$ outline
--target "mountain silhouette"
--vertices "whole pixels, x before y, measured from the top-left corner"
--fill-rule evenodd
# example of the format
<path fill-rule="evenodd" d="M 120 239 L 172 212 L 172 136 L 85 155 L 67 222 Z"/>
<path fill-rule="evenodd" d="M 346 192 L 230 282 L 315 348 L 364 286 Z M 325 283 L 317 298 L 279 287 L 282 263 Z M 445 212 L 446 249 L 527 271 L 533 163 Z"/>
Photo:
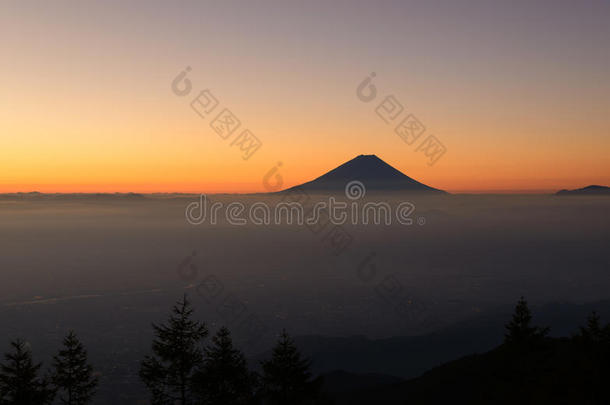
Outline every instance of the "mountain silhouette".
<path fill-rule="evenodd" d="M 566 189 L 558 191 L 555 195 L 610 195 L 610 187 L 603 186 L 597 185 L 591 185 L 586 187 L 578 189 L 570 190 L 566 190 Z"/>
<path fill-rule="evenodd" d="M 355 158 L 343 164 L 321 176 L 309 182 L 284 190 L 287 191 L 298 188 L 308 192 L 343 192 L 347 184 L 352 181 L 358 181 L 364 184 L 367 191 L 401 191 L 431 193 L 445 193 L 444 191 L 430 187 L 407 176 L 398 170 L 391 166 L 375 155 L 360 155 Z"/>

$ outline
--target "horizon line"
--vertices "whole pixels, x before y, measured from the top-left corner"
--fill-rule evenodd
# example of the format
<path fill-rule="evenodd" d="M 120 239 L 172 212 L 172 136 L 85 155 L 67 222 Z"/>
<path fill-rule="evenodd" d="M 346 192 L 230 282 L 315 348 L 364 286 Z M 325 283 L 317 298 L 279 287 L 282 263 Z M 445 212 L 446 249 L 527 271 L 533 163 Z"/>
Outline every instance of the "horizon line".
<path fill-rule="evenodd" d="M 149 191 L 145 192 L 127 191 L 85 191 L 63 192 L 41 192 L 36 190 L 28 191 L 22 191 L 0 192 L 0 196 L 6 195 L 27 194 L 50 195 L 90 195 L 94 194 L 101 195 L 202 195 L 241 195 L 264 194 L 271 194 L 287 190 L 285 189 L 274 191 L 244 191 L 232 192 L 228 191 L 224 192 L 186 191 Z M 453 195 L 478 195 L 482 194 L 493 195 L 521 195 L 525 194 L 536 195 L 542 195 L 553 194 L 564 189 L 461 189 L 457 190 L 442 190 Z M 400 191 L 389 190 L 386 192 L 399 193 Z M 409 193 L 409 191 L 404 192 Z"/>

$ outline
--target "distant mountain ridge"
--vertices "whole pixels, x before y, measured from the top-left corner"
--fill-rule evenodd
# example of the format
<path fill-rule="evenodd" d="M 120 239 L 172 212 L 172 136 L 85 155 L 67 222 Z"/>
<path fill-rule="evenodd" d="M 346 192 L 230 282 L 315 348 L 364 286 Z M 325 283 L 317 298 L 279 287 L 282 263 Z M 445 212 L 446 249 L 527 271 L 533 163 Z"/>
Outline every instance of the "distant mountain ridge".
<path fill-rule="evenodd" d="M 95 199 L 96 200 L 141 200 L 146 199 L 148 195 L 145 194 L 129 192 L 125 193 L 46 193 L 35 192 L 21 192 L 0 194 L 0 200 L 33 200 L 58 201 L 81 200 Z"/>
<path fill-rule="evenodd" d="M 360 336 L 342 338 L 338 337 L 306 336 L 296 337 L 297 346 L 313 361 L 314 372 L 321 373 L 324 380 L 323 391 L 332 397 L 335 405 L 385 404 L 390 405 L 421 404 L 516 404 L 523 397 L 517 387 L 531 394 L 548 394 L 548 400 L 527 403 L 555 404 L 560 403 L 574 403 L 609 404 L 608 400 L 588 401 L 576 401 L 583 391 L 583 383 L 588 384 L 595 373 L 586 367 L 594 365 L 597 358 L 588 344 L 580 347 L 565 336 L 574 336 L 585 323 L 592 311 L 596 311 L 604 324 L 610 313 L 610 300 L 604 300 L 585 304 L 551 303 L 534 308 L 536 324 L 551 327 L 551 333 L 545 348 L 520 355 L 501 346 L 506 332 L 505 324 L 512 314 L 508 306 L 502 306 L 493 311 L 425 335 L 397 337 L 373 340 Z M 608 373 L 599 376 L 600 381 L 607 381 Z M 560 401 L 564 395 L 570 396 L 570 400 Z M 571 387 L 580 383 L 580 391 Z M 597 363 L 607 364 L 607 359 Z M 559 387 L 568 388 L 563 393 Z"/>
<path fill-rule="evenodd" d="M 597 185 L 590 185 L 583 188 L 571 190 L 564 189 L 557 192 L 556 195 L 610 195 L 610 187 Z"/>
<path fill-rule="evenodd" d="M 371 339 L 364 336 L 337 337 L 313 335 L 296 335 L 295 340 L 302 353 L 313 360 L 312 370 L 316 374 L 324 374 L 338 369 L 350 373 L 364 374 L 371 373 L 402 378 L 413 378 L 434 367 L 473 353 L 483 353 L 501 344 L 506 330 L 505 325 L 511 314 L 512 309 L 510 305 L 503 305 L 487 312 L 423 335 L 399 336 L 376 339 Z M 596 311 L 603 319 L 610 319 L 610 299 L 580 304 L 558 302 L 532 307 L 537 323 L 551 327 L 551 336 L 558 337 L 573 334 L 592 311 Z M 253 364 L 257 364 L 270 355 L 270 351 L 260 353 L 250 359 Z"/>
<path fill-rule="evenodd" d="M 346 184 L 352 181 L 358 181 L 364 184 L 367 191 L 402 191 L 445 194 L 446 192 L 429 186 L 419 182 L 409 177 L 393 167 L 375 155 L 360 155 L 355 158 L 341 165 L 321 176 L 309 182 L 288 189 L 283 191 L 288 191 L 298 188 L 308 192 L 340 192 L 344 191 Z"/>

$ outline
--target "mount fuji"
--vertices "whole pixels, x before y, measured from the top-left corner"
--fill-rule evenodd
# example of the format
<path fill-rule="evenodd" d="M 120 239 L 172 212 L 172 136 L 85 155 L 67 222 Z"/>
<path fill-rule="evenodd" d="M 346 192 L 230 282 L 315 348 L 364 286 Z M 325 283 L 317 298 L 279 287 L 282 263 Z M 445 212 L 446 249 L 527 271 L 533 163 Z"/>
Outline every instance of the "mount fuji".
<path fill-rule="evenodd" d="M 347 183 L 354 181 L 358 181 L 364 184 L 367 191 L 401 191 L 423 193 L 432 193 L 443 194 L 447 192 L 429 186 L 419 182 L 402 173 L 375 155 L 360 155 L 348 161 L 323 175 L 309 182 L 284 190 L 287 191 L 298 188 L 308 192 L 318 193 L 341 192 L 345 189 Z"/>

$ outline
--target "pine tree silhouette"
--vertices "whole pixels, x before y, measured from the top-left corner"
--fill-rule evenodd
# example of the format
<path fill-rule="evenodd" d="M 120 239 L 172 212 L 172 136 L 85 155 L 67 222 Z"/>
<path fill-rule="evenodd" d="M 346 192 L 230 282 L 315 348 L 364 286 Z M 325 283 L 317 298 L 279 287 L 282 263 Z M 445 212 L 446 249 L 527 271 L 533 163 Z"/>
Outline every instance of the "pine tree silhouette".
<path fill-rule="evenodd" d="M 262 362 L 263 373 L 262 380 L 262 386 L 263 396 L 267 402 L 264 403 L 283 405 L 294 405 L 303 403 L 306 400 L 314 398 L 317 396 L 319 381 L 312 381 L 310 369 L 311 362 L 307 359 L 303 358 L 289 335 L 284 330 L 280 336 L 280 338 L 273 350 L 271 359 L 267 361 Z"/>
<path fill-rule="evenodd" d="M 212 339 L 212 344 L 205 349 L 205 355 L 203 365 L 197 375 L 195 385 L 198 396 L 204 404 L 215 405 L 239 405 L 252 403 L 254 376 L 248 369 L 246 359 L 242 352 L 234 347 L 229 330 L 223 326 Z"/>
<path fill-rule="evenodd" d="M 63 348 L 59 350 L 58 355 L 54 357 L 53 372 L 53 383 L 59 393 L 59 398 L 61 403 L 67 405 L 84 405 L 90 403 L 95 393 L 98 383 L 98 379 L 92 375 L 93 371 L 93 367 L 88 363 L 86 350 L 73 331 L 69 331 L 68 335 L 63 339 Z"/>
<path fill-rule="evenodd" d="M 531 312 L 524 297 L 522 296 L 517 304 L 511 321 L 506 326 L 507 332 L 505 335 L 505 343 L 512 345 L 524 345 L 537 342 L 548 334 L 549 328 L 541 328 L 530 325 L 532 318 Z"/>
<path fill-rule="evenodd" d="M 607 339 L 607 332 L 608 326 L 602 327 L 599 316 L 595 310 L 587 318 L 587 327 L 580 327 L 580 336 L 588 342 L 593 343 L 599 343 Z"/>
<path fill-rule="evenodd" d="M 192 381 L 194 372 L 202 365 L 202 351 L 199 343 L 209 334 L 205 324 L 191 320 L 193 310 L 185 294 L 182 300 L 177 302 L 172 309 L 167 325 L 152 325 L 156 336 L 152 345 L 153 355 L 145 357 L 141 365 L 140 377 L 150 391 L 152 404 L 157 405 L 190 405 L 192 401 Z"/>
<path fill-rule="evenodd" d="M 607 382 L 610 377 L 610 324 L 602 326 L 600 317 L 595 310 L 587 318 L 587 325 L 584 327 L 580 326 L 580 333 L 574 336 L 572 341 L 581 348 L 578 359 L 581 363 L 579 372 L 586 377 L 586 382 L 579 387 L 583 393 L 583 403 L 610 403 L 610 394 L 607 388 Z"/>
<path fill-rule="evenodd" d="M 24 341 L 18 339 L 10 343 L 13 351 L 5 354 L 5 362 L 0 367 L 0 400 L 3 405 L 40 405 L 49 404 L 53 401 L 54 393 L 50 387 L 46 378 L 41 378 L 38 376 L 42 363 L 33 363 L 31 351 L 27 347 Z"/>

